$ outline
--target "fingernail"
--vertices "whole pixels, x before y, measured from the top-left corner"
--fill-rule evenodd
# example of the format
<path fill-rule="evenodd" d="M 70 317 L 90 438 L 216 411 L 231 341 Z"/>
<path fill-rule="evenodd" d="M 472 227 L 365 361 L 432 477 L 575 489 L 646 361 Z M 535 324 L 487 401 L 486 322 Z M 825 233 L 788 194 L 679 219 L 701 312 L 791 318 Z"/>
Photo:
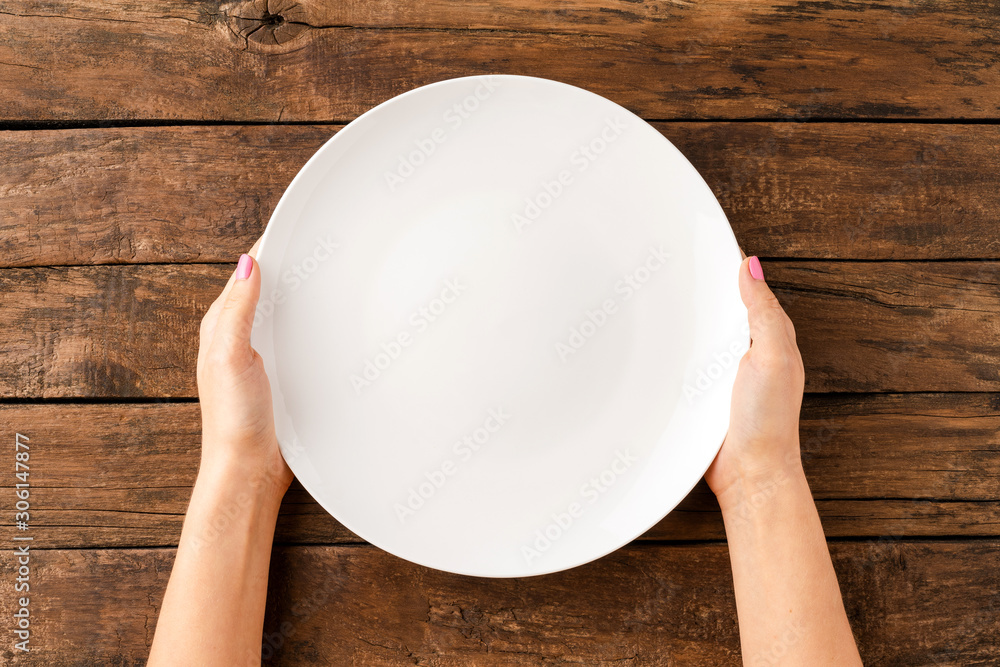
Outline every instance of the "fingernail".
<path fill-rule="evenodd" d="M 759 260 L 757 256 L 752 256 L 749 261 L 749 270 L 752 277 L 757 280 L 763 280 L 764 276 L 762 268 Z"/>
<path fill-rule="evenodd" d="M 236 280 L 242 280 L 248 278 L 252 272 L 253 264 L 252 258 L 247 254 L 241 254 L 236 272 Z"/>

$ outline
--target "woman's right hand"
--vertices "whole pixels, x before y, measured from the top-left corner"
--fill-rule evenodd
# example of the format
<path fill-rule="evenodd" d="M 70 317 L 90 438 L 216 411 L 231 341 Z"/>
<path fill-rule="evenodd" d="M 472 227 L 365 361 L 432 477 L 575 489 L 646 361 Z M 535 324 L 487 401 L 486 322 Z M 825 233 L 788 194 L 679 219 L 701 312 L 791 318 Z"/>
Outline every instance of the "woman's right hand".
<path fill-rule="evenodd" d="M 792 323 L 767 285 L 758 258 L 751 257 L 743 260 L 738 276 L 741 296 L 747 308 L 751 342 L 750 348 L 740 361 L 733 389 L 729 430 L 721 449 L 705 477 L 724 510 L 729 505 L 740 502 L 760 488 L 801 470 L 798 430 L 799 415 L 804 387 L 804 371 Z"/>

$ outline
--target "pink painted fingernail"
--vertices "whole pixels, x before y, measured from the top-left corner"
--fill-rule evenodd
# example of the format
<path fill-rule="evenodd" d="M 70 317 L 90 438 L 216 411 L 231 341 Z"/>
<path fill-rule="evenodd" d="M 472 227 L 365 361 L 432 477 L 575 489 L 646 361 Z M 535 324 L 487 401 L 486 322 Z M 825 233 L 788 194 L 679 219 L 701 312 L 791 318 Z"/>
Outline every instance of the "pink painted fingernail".
<path fill-rule="evenodd" d="M 752 277 L 757 280 L 763 280 L 764 276 L 762 268 L 759 260 L 757 256 L 752 256 L 749 261 L 749 270 Z"/>
<path fill-rule="evenodd" d="M 252 271 L 253 265 L 252 258 L 247 254 L 241 254 L 236 272 L 236 280 L 243 280 L 249 277 Z"/>

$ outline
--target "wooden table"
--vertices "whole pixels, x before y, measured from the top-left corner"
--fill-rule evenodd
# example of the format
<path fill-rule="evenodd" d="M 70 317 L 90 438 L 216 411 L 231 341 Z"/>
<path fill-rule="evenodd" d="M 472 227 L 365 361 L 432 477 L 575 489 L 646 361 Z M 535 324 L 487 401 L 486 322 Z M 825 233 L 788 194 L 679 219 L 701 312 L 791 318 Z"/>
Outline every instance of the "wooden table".
<path fill-rule="evenodd" d="M 194 373 L 198 323 L 243 250 L 260 234 L 285 186 L 308 157 L 345 123 L 384 99 L 423 84 L 459 75 L 500 72 L 549 77 L 592 89 L 648 119 L 696 165 L 718 196 L 745 251 L 763 257 L 766 274 L 796 325 L 808 375 L 802 425 L 803 458 L 828 536 L 854 630 L 867 665 L 994 665 L 1000 663 L 1000 493 L 1000 226 L 1000 9 L 995 2 L 647 0 L 370 0 L 360 2 L 125 0 L 1 1 L 0 6 L 0 424 L 11 471 L 16 432 L 30 436 L 31 528 L 14 529 L 14 476 L 4 473 L 0 617 L 3 664 L 142 664 L 145 660 L 199 457 L 199 416 Z M 408 564 L 358 540 L 295 486 L 283 504 L 274 553 L 264 652 L 271 664 L 398 665 L 736 665 L 740 660 L 731 578 L 720 515 L 708 489 L 701 484 L 675 512 L 635 543 L 597 562 L 557 575 L 521 580 L 483 580 L 449 575 Z M 31 535 L 31 653 L 13 649 L 15 540 Z"/>

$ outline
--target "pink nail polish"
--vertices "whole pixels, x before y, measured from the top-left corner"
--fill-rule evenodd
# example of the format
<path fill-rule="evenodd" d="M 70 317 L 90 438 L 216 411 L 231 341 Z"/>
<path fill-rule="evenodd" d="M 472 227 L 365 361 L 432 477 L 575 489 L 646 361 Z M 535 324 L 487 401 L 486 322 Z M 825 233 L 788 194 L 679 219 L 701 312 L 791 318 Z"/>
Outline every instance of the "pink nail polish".
<path fill-rule="evenodd" d="M 757 256 L 752 256 L 749 261 L 749 270 L 752 277 L 757 280 L 763 280 L 764 276 L 762 268 L 759 260 Z"/>
<path fill-rule="evenodd" d="M 252 272 L 253 264 L 252 258 L 246 254 L 242 254 L 239 260 L 236 272 L 236 280 L 242 280 L 248 278 Z"/>

